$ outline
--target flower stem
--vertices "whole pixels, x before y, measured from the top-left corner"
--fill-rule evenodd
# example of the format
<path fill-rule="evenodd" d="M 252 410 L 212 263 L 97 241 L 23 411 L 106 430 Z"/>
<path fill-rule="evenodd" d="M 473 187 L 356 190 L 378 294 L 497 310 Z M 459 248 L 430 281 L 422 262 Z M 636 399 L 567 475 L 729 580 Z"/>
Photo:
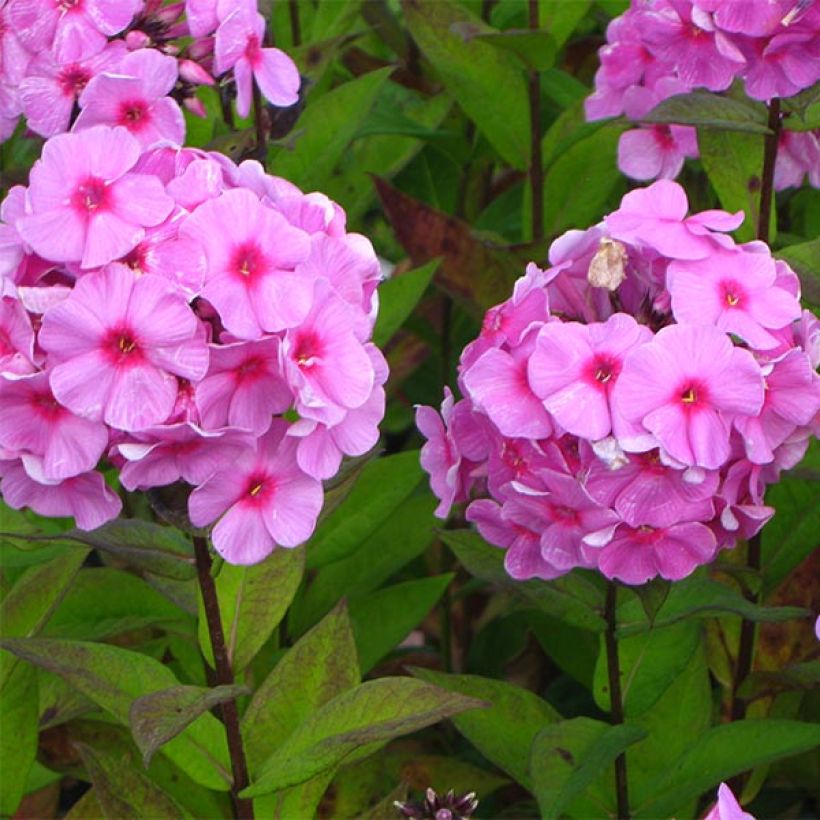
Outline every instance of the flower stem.
<path fill-rule="evenodd" d="M 609 582 L 607 586 L 605 609 L 605 618 L 607 626 L 605 633 L 605 641 L 611 708 L 611 724 L 616 725 L 624 724 L 624 717 L 617 638 L 615 633 L 616 622 L 617 586 L 614 582 Z M 617 814 L 618 820 L 628 820 L 630 816 L 628 793 L 626 753 L 622 752 L 615 760 L 615 771 Z"/>
<path fill-rule="evenodd" d="M 288 4 L 290 21 L 292 44 L 294 48 L 301 45 L 301 32 L 300 15 L 298 3 L 298 0 L 289 0 Z"/>
<path fill-rule="evenodd" d="M 214 659 L 216 675 L 216 684 L 221 685 L 230 685 L 234 683 L 233 675 L 226 648 L 216 589 L 211 572 L 211 559 L 206 538 L 194 535 L 193 540 L 198 577 Z M 244 820 L 254 820 L 252 800 L 240 798 L 238 794 L 250 784 L 240 731 L 236 700 L 232 699 L 222 703 L 221 710 L 225 726 L 233 776 L 231 795 L 236 816 Z"/>
<path fill-rule="evenodd" d="M 256 141 L 255 150 L 256 157 L 265 169 L 267 162 L 267 151 L 268 129 L 267 114 L 262 103 L 261 93 L 256 83 L 254 81 L 252 94 Z"/>
<path fill-rule="evenodd" d="M 765 136 L 764 143 L 764 153 L 759 206 L 757 238 L 768 243 L 771 211 L 773 195 L 774 175 L 781 125 L 780 104 L 779 98 L 773 98 L 770 102 L 768 109 L 768 126 L 770 133 Z"/>
<path fill-rule="evenodd" d="M 541 112 L 540 75 L 535 68 L 531 68 L 528 73 L 528 82 L 530 117 L 530 165 L 529 172 L 531 191 L 532 240 L 536 241 L 543 239 L 544 234 L 543 223 L 543 177 L 540 122 L 541 122 Z M 539 28 L 538 0 L 528 0 L 529 29 L 535 30 Z"/>

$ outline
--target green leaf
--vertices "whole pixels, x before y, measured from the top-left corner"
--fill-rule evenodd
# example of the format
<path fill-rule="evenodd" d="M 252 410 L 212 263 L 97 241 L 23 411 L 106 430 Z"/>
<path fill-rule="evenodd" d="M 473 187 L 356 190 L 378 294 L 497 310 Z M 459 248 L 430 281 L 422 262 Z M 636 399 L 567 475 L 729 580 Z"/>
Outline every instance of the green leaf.
<path fill-rule="evenodd" d="M 518 170 L 526 170 L 528 163 L 529 108 L 524 74 L 514 56 L 477 39 L 466 42 L 452 30 L 453 24 L 468 23 L 486 33 L 492 33 L 492 29 L 457 4 L 448 0 L 403 0 L 405 22 L 418 46 L 435 68 L 448 91 L 504 160 Z M 499 97 L 498 89 L 503 89 L 503 97 Z"/>
<path fill-rule="evenodd" d="M 631 717 L 644 713 L 659 699 L 687 665 L 692 655 L 701 644 L 700 625 L 692 621 L 685 622 L 664 628 L 655 627 L 644 633 L 619 640 L 618 645 L 621 673 L 622 696 L 625 716 Z M 596 702 L 603 711 L 610 711 L 610 700 L 607 659 L 603 638 L 596 666 L 593 691 Z"/>
<path fill-rule="evenodd" d="M 379 313 L 373 334 L 373 342 L 380 347 L 384 346 L 399 329 L 418 303 L 432 279 L 433 275 L 440 264 L 440 260 L 434 260 L 418 268 L 392 277 L 379 286 Z"/>
<path fill-rule="evenodd" d="M 797 131 L 808 131 L 820 128 L 820 82 L 816 82 L 812 87 L 808 88 L 796 95 L 782 101 L 783 110 L 789 115 L 784 118 L 783 124 L 786 129 Z"/>
<path fill-rule="evenodd" d="M 402 502 L 385 521 L 350 554 L 321 568 L 308 588 L 297 597 L 289 615 L 290 634 L 299 635 L 321 618 L 344 594 L 350 602 L 362 599 L 400 569 L 424 551 L 433 537 L 433 511 L 436 503 L 431 494 L 426 492 L 414 495 Z"/>
<path fill-rule="evenodd" d="M 724 208 L 731 213 L 742 209 L 746 215 L 745 221 L 735 232 L 739 241 L 749 241 L 755 237 L 758 219 L 763 155 L 763 139 L 760 135 L 721 131 L 701 127 L 698 131 L 698 143 L 702 164 Z M 772 222 L 776 220 L 774 208 Z"/>
<path fill-rule="evenodd" d="M 412 492 L 421 480 L 422 474 L 417 451 L 407 451 L 377 459 L 367 464 L 349 495 L 320 526 L 308 545 L 307 568 L 317 568 L 345 557 L 355 550 L 362 542 L 393 514 L 396 509 Z"/>
<path fill-rule="evenodd" d="M 583 227 L 599 219 L 603 213 L 608 199 L 614 188 L 622 179 L 616 163 L 617 145 L 624 126 L 608 124 L 587 137 L 575 143 L 552 163 L 544 177 L 544 228 L 547 235 L 559 234 L 567 229 Z"/>
<path fill-rule="evenodd" d="M 323 772 L 304 782 L 277 792 L 259 796 L 253 800 L 254 812 L 255 817 L 264 818 L 281 818 L 285 820 L 289 818 L 312 818 L 317 816 L 317 809 L 334 775 L 334 769 Z"/>
<path fill-rule="evenodd" d="M 590 0 L 573 0 L 573 2 L 566 2 L 566 0 L 539 0 L 539 26 L 550 34 L 558 48 L 562 46 L 574 31 L 579 22 L 585 17 L 591 4 Z"/>
<path fill-rule="evenodd" d="M 298 129 L 301 134 L 290 151 L 278 150 L 272 158 L 271 168 L 273 172 L 286 178 L 305 190 L 320 190 L 347 149 L 393 68 L 388 67 L 365 74 L 326 93 L 317 99 L 313 99 L 299 119 Z"/>
<path fill-rule="evenodd" d="M 138 770 L 117 758 L 110 758 L 81 743 L 75 743 L 94 787 L 95 796 L 106 817 L 129 818 L 136 820 L 147 817 L 168 818 L 184 818 L 189 816 L 175 801 Z"/>
<path fill-rule="evenodd" d="M 216 590 L 229 660 L 234 673 L 238 673 L 250 663 L 283 618 L 300 584 L 304 569 L 305 549 L 278 549 L 262 562 L 248 566 L 223 564 L 215 581 Z M 203 654 L 210 665 L 214 666 L 213 656 L 205 611 L 200 598 L 199 639 Z"/>
<path fill-rule="evenodd" d="M 686 125 L 759 134 L 771 133 L 767 125 L 768 117 L 765 105 L 747 100 L 739 100 L 701 90 L 696 90 L 688 93 L 675 95 L 662 101 L 651 110 L 641 121 L 649 123 Z"/>
<path fill-rule="evenodd" d="M 602 631 L 607 626 L 590 601 L 576 593 L 584 583 L 579 577 L 561 579 L 557 582 L 530 581 L 524 582 L 514 581 L 504 570 L 504 551 L 488 544 L 476 533 L 470 530 L 444 530 L 439 533 L 440 537 L 454 552 L 471 574 L 481 579 L 501 585 L 514 594 L 521 595 L 530 604 L 571 625 L 594 631 Z"/>
<path fill-rule="evenodd" d="M 300 783 L 343 762 L 350 762 L 374 751 L 390 739 L 413 732 L 466 710 L 484 707 L 483 702 L 410 678 L 388 678 L 369 681 L 338 696 L 310 715 L 266 761 L 257 779 L 241 796 L 253 797 Z"/>
<path fill-rule="evenodd" d="M 310 715 L 338 695 L 355 687 L 360 682 L 360 674 L 356 659 L 356 649 L 346 607 L 343 602 L 302 637 L 277 664 L 254 694 L 242 719 L 241 727 L 251 774 L 257 774 L 262 764 Z"/>
<path fill-rule="evenodd" d="M 613 726 L 584 716 L 550 724 L 540 731 L 533 742 L 530 765 L 535 792 L 543 818 L 557 818 L 562 816 L 569 805 L 584 793 L 593 782 L 603 775 L 607 775 L 615 760 L 627 747 L 646 737 L 646 731 L 634 725 Z"/>
<path fill-rule="evenodd" d="M 362 674 L 365 674 L 406 637 L 414 627 L 418 625 L 441 597 L 455 575 L 449 573 L 439 576 L 408 581 L 376 591 L 356 602 L 351 602 L 350 613 Z"/>
<path fill-rule="evenodd" d="M 26 664 L 17 664 L 0 686 L 0 768 L 2 784 L 0 791 L 0 815 L 7 817 L 13 816 L 23 795 L 27 780 L 36 756 L 38 741 L 38 694 L 35 668 Z"/>
<path fill-rule="evenodd" d="M 663 578 L 658 577 L 646 583 L 632 588 L 631 589 L 640 601 L 648 620 L 650 626 L 654 624 L 657 615 L 669 595 L 671 587 L 671 583 Z"/>
<path fill-rule="evenodd" d="M 136 575 L 108 567 L 96 567 L 81 570 L 43 630 L 44 636 L 90 640 L 98 640 L 130 630 L 140 629 L 153 624 L 168 624 L 180 621 L 191 621 L 190 617 Z"/>
<path fill-rule="evenodd" d="M 78 548 L 57 556 L 47 563 L 30 567 L 20 578 L 0 604 L 0 638 L 12 637 L 23 638 L 37 634 L 48 620 L 65 595 L 87 555 L 88 549 Z M 0 652 L 0 691 L 17 664 L 16 659 L 4 652 Z"/>
<path fill-rule="evenodd" d="M 457 34 L 466 42 L 479 40 L 492 46 L 515 54 L 526 68 L 538 71 L 543 71 L 550 68 L 554 65 L 557 48 L 555 41 L 546 31 L 526 29 L 487 30 L 487 27 L 470 22 L 460 22 L 451 24 L 451 31 Z"/>
<path fill-rule="evenodd" d="M 775 256 L 786 261 L 794 270 L 800 279 L 803 297 L 815 306 L 820 306 L 820 238 L 810 241 L 785 247 L 775 252 Z"/>
<path fill-rule="evenodd" d="M 413 667 L 412 672 L 415 676 L 447 689 L 489 703 L 488 708 L 458 715 L 453 720 L 456 727 L 482 754 L 526 788 L 532 788 L 529 765 L 530 750 L 536 734 L 547 724 L 560 719 L 558 712 L 549 704 L 531 692 L 506 682 L 472 675 L 451 675 Z"/>
<path fill-rule="evenodd" d="M 693 796 L 715 788 L 719 783 L 754 767 L 816 748 L 820 743 L 820 726 L 793 720 L 763 719 L 749 719 L 716 726 L 702 734 L 658 783 L 654 796 L 638 807 L 634 815 L 646 817 L 667 817 Z"/>
<path fill-rule="evenodd" d="M 180 685 L 139 697 L 132 702 L 129 712 L 131 730 L 136 743 L 142 754 L 146 768 L 158 749 L 183 731 L 199 716 L 224 702 L 251 693 L 244 685 L 225 685 L 212 688 Z"/>
<path fill-rule="evenodd" d="M 21 658 L 60 676 L 127 727 L 131 702 L 139 696 L 174 686 L 178 683 L 170 669 L 148 656 L 110 645 L 51 639 L 10 639 L 0 642 L 0 646 Z M 227 790 L 229 782 L 227 749 L 223 725 L 212 715 L 204 713 L 180 735 L 166 745 L 162 751 L 196 782 L 216 790 Z"/>

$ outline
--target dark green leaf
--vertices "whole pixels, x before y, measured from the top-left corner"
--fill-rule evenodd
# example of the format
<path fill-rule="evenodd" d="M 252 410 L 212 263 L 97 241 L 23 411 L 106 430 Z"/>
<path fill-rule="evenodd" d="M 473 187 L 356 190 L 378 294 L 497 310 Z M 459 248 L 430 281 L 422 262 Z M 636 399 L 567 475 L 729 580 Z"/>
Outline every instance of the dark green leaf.
<path fill-rule="evenodd" d="M 569 624 L 592 631 L 602 631 L 605 627 L 604 620 L 589 601 L 574 593 L 574 586 L 584 584 L 580 579 L 562 579 L 558 582 L 531 581 L 522 583 L 511 579 L 504 569 L 504 552 L 488 544 L 476 533 L 470 530 L 446 530 L 439 533 L 442 540 L 450 547 L 473 576 L 502 585 L 513 593 L 523 596 L 528 603 Z"/>
<path fill-rule="evenodd" d="M 754 672 L 746 678 L 738 691 L 738 696 L 747 700 L 782 691 L 816 689 L 820 684 L 820 660 L 790 665 L 778 671 L 764 671 Z"/>
<path fill-rule="evenodd" d="M 265 760 L 315 711 L 341 693 L 351 689 L 360 682 L 360 674 L 356 659 L 356 649 L 345 604 L 340 604 L 296 643 L 279 662 L 254 694 L 242 720 L 242 731 L 251 773 L 256 774 Z"/>
<path fill-rule="evenodd" d="M 240 672 L 250 663 L 283 618 L 301 581 L 304 568 L 305 549 L 278 549 L 262 562 L 248 566 L 223 564 L 215 581 L 229 661 L 234 672 Z M 213 656 L 205 613 L 200 601 L 199 640 L 205 658 L 213 667 Z"/>
<path fill-rule="evenodd" d="M 429 285 L 436 270 L 440 264 L 439 260 L 434 260 L 418 268 L 392 277 L 379 286 L 379 314 L 373 334 L 373 342 L 381 348 L 389 341 L 411 313 Z"/>
<path fill-rule="evenodd" d="M 627 747 L 646 737 L 646 731 L 639 727 L 631 725 L 614 726 L 584 717 L 552 723 L 540 731 L 533 742 L 530 767 L 535 792 L 543 818 L 560 818 L 571 803 L 584 793 L 591 783 L 602 776 L 607 776 L 614 761 Z"/>
<path fill-rule="evenodd" d="M 660 102 L 642 120 L 648 123 L 686 125 L 759 134 L 769 134 L 767 109 L 763 104 L 746 100 L 742 101 L 701 90 L 696 90 L 688 93 L 675 95 Z"/>
<path fill-rule="evenodd" d="M 13 816 L 23 795 L 30 770 L 35 761 L 38 742 L 38 694 L 35 668 L 27 664 L 16 664 L 0 686 L 0 793 L 0 815 L 7 817 Z"/>
<path fill-rule="evenodd" d="M 362 674 L 365 674 L 407 636 L 423 619 L 441 597 L 455 575 L 450 573 L 440 576 L 411 580 L 378 590 L 359 600 L 351 603 L 350 614 Z"/>
<path fill-rule="evenodd" d="M 783 121 L 784 127 L 790 130 L 801 131 L 806 131 L 820 128 L 820 81 L 791 98 L 782 100 L 781 104 L 784 111 L 788 114 Z"/>
<path fill-rule="evenodd" d="M 585 17 L 591 4 L 590 0 L 574 0 L 570 3 L 563 0 L 540 0 L 538 6 L 540 27 L 548 32 L 554 40 L 557 47 L 561 47 L 571 35 L 580 21 Z"/>
<path fill-rule="evenodd" d="M 155 752 L 163 745 L 178 735 L 199 716 L 221 703 L 250 693 L 246 686 L 238 685 L 227 685 L 210 688 L 193 686 L 176 686 L 136 698 L 131 705 L 129 713 L 130 725 L 134 739 L 143 756 L 143 762 L 147 768 Z"/>
<path fill-rule="evenodd" d="M 669 594 L 671 586 L 670 582 L 658 577 L 642 585 L 631 588 L 639 599 L 649 622 L 650 626 L 654 623 L 658 612 L 661 608 L 666 600 Z"/>
<path fill-rule="evenodd" d="M 338 696 L 310 715 L 265 762 L 258 777 L 241 795 L 253 797 L 300 783 L 343 762 L 351 762 L 374 751 L 390 739 L 412 732 L 464 711 L 485 706 L 484 702 L 409 678 L 379 678 L 365 683 Z"/>
<path fill-rule="evenodd" d="M 459 22 L 451 25 L 451 30 L 467 42 L 479 40 L 500 49 L 511 52 L 519 58 L 526 68 L 541 71 L 548 69 L 554 64 L 557 50 L 555 40 L 546 31 L 526 29 L 507 29 L 503 31 L 487 30 L 487 27 L 470 22 Z"/>
<path fill-rule="evenodd" d="M 174 686 L 178 683 L 170 669 L 146 655 L 110 645 L 51 639 L 11 639 L 2 641 L 2 647 L 21 658 L 60 676 L 127 727 L 131 702 L 137 697 Z M 227 748 L 222 724 L 212 715 L 204 714 L 163 748 L 163 752 L 195 781 L 212 789 L 227 790 L 229 781 Z"/>
<path fill-rule="evenodd" d="M 81 743 L 75 743 L 93 784 L 95 797 L 106 817 L 142 819 L 147 817 L 176 819 L 188 817 L 187 813 L 170 797 L 138 770 L 117 758 L 110 758 Z"/>
<path fill-rule="evenodd" d="M 451 0 L 404 0 L 405 22 L 418 46 L 433 65 L 450 93 L 504 160 L 515 168 L 525 170 L 528 164 L 529 111 L 524 74 L 514 56 L 476 39 L 466 42 L 452 30 L 453 24 L 467 23 L 488 34 L 494 31 Z M 498 96 L 498 89 L 503 89 L 503 99 Z"/>
<path fill-rule="evenodd" d="M 803 297 L 813 305 L 820 306 L 820 238 L 810 241 L 785 247 L 775 252 L 775 256 L 786 261 L 794 270 L 800 279 Z"/>
<path fill-rule="evenodd" d="M 421 480 L 422 474 L 417 451 L 407 451 L 391 456 L 377 459 L 367 464 L 349 495 L 318 529 L 308 546 L 307 564 L 308 568 L 316 568 L 345 557 L 358 548 L 362 541 L 377 529 L 412 492 Z"/>
<path fill-rule="evenodd" d="M 469 675 L 451 675 L 414 667 L 413 675 L 449 690 L 489 703 L 489 708 L 469 712 L 456 716 L 453 721 L 457 728 L 486 757 L 528 789 L 532 788 L 529 765 L 530 748 L 537 733 L 547 724 L 559 720 L 560 716 L 552 706 L 531 692 L 503 681 Z"/>
<path fill-rule="evenodd" d="M 793 720 L 763 719 L 749 719 L 738 722 L 715 726 L 703 734 L 658 783 L 654 796 L 638 807 L 634 815 L 640 817 L 668 817 L 693 796 L 715 788 L 719 783 L 754 767 L 816 748 L 820 742 L 820 726 Z"/>

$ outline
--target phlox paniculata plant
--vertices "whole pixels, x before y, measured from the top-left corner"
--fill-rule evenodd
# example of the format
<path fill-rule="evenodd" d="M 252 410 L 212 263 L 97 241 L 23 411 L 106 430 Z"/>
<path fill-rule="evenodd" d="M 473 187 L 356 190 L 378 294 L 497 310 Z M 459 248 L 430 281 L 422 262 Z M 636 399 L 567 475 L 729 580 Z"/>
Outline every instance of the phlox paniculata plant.
<path fill-rule="evenodd" d="M 750 98 L 763 101 L 791 97 L 820 81 L 820 4 L 810 0 L 633 0 L 625 13 L 611 21 L 607 29 L 607 43 L 599 52 L 601 64 L 595 78 L 595 92 L 584 102 L 588 120 L 624 115 L 638 123 L 662 100 L 700 88 L 716 92 L 726 91 L 737 79 Z M 619 170 L 635 179 L 674 178 L 680 173 L 685 159 L 698 157 L 697 134 L 691 125 L 646 125 L 625 132 L 620 139 L 618 153 Z M 820 188 L 820 131 L 782 131 L 774 181 L 776 190 L 800 186 L 807 175 L 810 185 Z"/>
<path fill-rule="evenodd" d="M 298 102 L 300 75 L 290 56 L 264 43 L 265 22 L 254 0 L 188 0 L 165 5 L 161 0 L 82 0 L 1 0 L 0 5 L 0 142 L 11 136 L 22 114 L 28 129 L 46 138 L 68 130 L 76 118 L 75 130 L 100 123 L 126 127 L 146 147 L 161 138 L 182 145 L 186 129 L 180 104 L 196 115 L 206 116 L 205 106 L 195 93 L 197 86 L 220 84 L 235 92 L 237 112 L 245 118 L 250 113 L 253 83 L 273 106 L 286 107 Z"/>
<path fill-rule="evenodd" d="M 12 188 L 0 209 L 0 493 L 11 508 L 28 507 L 45 516 L 72 516 L 80 529 L 94 529 L 120 513 L 120 499 L 106 484 L 99 467 L 114 467 L 127 490 L 148 490 L 182 481 L 193 487 L 187 506 L 191 522 L 198 527 L 212 525 L 214 546 L 228 561 L 245 564 L 261 561 L 276 546 L 295 547 L 310 537 L 323 503 L 322 481 L 336 474 L 344 455 L 361 455 L 375 445 L 384 408 L 385 360 L 370 339 L 377 312 L 378 260 L 367 238 L 346 231 L 343 209 L 320 193 L 305 193 L 250 159 L 237 165 L 221 154 L 155 143 L 148 147 L 125 127 L 99 124 L 50 138 L 31 172 L 29 186 Z"/>
<path fill-rule="evenodd" d="M 800 312 L 798 277 L 760 241 L 739 245 L 726 233 L 739 225 L 743 215 L 709 211 L 687 216 L 687 196 L 678 184 L 664 180 L 626 194 L 617 210 L 586 231 L 571 230 L 551 244 L 547 270 L 531 264 L 507 301 L 487 311 L 480 336 L 462 351 L 459 369 L 460 401 L 447 390 L 440 414 L 428 406 L 417 409 L 417 424 L 427 439 L 421 458 L 440 503 L 436 514 L 446 518 L 452 505 L 467 502 L 466 516 L 489 542 L 506 550 L 505 567 L 513 579 L 553 579 L 577 567 L 596 568 L 609 578 L 637 585 L 655 577 L 677 580 L 759 530 L 775 511 L 764 503 L 764 488 L 799 461 L 817 428 L 820 405 L 820 323 L 810 312 Z"/>

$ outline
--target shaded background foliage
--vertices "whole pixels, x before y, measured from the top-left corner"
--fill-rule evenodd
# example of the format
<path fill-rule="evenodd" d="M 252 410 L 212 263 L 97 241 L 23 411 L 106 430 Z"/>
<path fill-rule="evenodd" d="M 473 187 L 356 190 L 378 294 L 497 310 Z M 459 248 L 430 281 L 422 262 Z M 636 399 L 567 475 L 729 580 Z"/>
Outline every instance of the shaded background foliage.
<path fill-rule="evenodd" d="M 442 381 L 454 386 L 458 351 L 477 334 L 484 310 L 504 298 L 529 259 L 544 264 L 548 242 L 568 228 L 589 226 L 615 207 L 630 184 L 616 168 L 616 146 L 625 121 L 585 122 L 583 112 L 607 22 L 627 6 L 619 0 L 539 1 L 536 31 L 524 0 L 280 0 L 261 4 L 278 46 L 292 54 L 304 78 L 303 98 L 294 110 L 271 110 L 267 168 L 307 190 L 323 190 L 346 208 L 350 228 L 371 237 L 381 257 L 396 267 L 380 291 L 382 307 L 374 338 L 385 350 L 391 367 L 382 456 L 353 464 L 329 490 L 323 522 L 305 550 L 279 551 L 257 567 L 217 566 L 216 582 L 238 690 L 208 692 L 210 651 L 189 540 L 160 520 L 144 497 L 128 496 L 129 518 L 87 535 L 64 524 L 0 507 L 3 651 L 0 655 L 2 812 L 28 816 L 228 816 L 225 743 L 212 706 L 239 691 L 246 748 L 260 816 L 392 817 L 391 801 L 414 788 L 477 790 L 480 816 L 601 816 L 615 813 L 612 760 L 629 747 L 630 793 L 636 816 L 694 816 L 718 781 L 751 771 L 739 786 L 757 816 L 805 816 L 815 811 L 818 655 L 807 610 L 817 613 L 818 450 L 768 495 L 778 515 L 764 531 L 762 572 L 746 571 L 739 550 L 674 586 L 658 583 L 619 595 L 618 618 L 626 725 L 612 728 L 603 639 L 604 581 L 581 570 L 553 582 L 514 583 L 503 571 L 501 552 L 488 546 L 456 517 L 445 526 L 431 517 L 435 504 L 419 467 L 412 406 L 439 402 Z M 682 178 L 694 210 L 720 206 L 749 214 L 737 238 L 753 236 L 764 144 L 756 116 L 730 108 L 697 115 L 702 162 L 688 163 Z M 805 295 L 818 304 L 820 193 L 808 188 L 777 194 L 774 248 L 803 277 Z M 189 145 L 222 150 L 236 159 L 254 155 L 255 131 L 252 122 L 226 123 L 218 90 L 200 89 L 209 118 L 187 117 Z M 741 615 L 760 623 L 755 672 L 742 684 L 751 720 L 727 724 Z M 42 143 L 22 130 L 0 148 L 1 188 L 24 181 Z M 397 739 L 448 715 L 455 718 Z"/>

